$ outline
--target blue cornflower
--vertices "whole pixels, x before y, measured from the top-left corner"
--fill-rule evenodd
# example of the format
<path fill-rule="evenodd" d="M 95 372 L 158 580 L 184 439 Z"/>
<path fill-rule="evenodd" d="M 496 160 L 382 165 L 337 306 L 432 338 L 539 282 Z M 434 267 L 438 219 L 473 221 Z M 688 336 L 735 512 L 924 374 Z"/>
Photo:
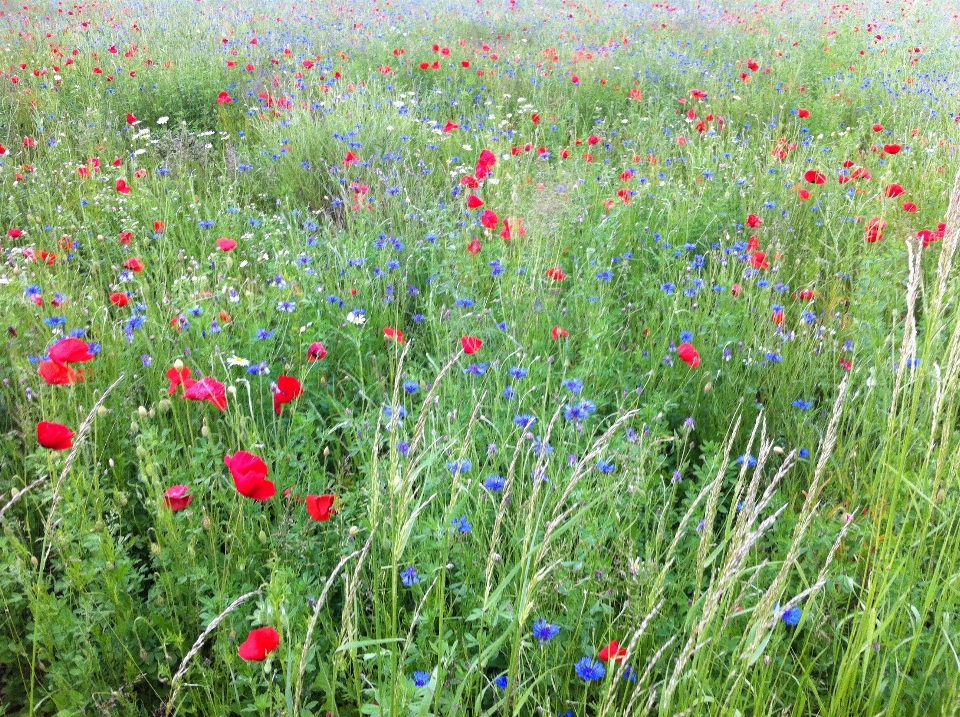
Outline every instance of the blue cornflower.
<path fill-rule="evenodd" d="M 461 308 L 469 308 L 474 306 L 474 300 L 467 298 L 456 299 L 455 306 Z"/>
<path fill-rule="evenodd" d="M 694 337 L 693 332 L 689 331 L 684 331 L 680 333 L 680 339 L 681 343 L 687 343 L 692 341 Z"/>
<path fill-rule="evenodd" d="M 613 276 L 613 272 L 609 270 L 604 271 L 600 272 L 596 275 L 597 279 L 604 281 L 608 281 L 612 280 Z"/>
<path fill-rule="evenodd" d="M 745 463 L 749 466 L 756 466 L 758 461 L 756 457 L 748 454 L 745 454 L 739 457 L 738 457 L 736 461 L 738 465 L 742 465 Z"/>
<path fill-rule="evenodd" d="M 616 464 L 605 460 L 599 460 L 597 464 L 597 468 L 601 473 L 608 474 L 613 473 L 616 469 Z"/>
<path fill-rule="evenodd" d="M 411 587 L 421 581 L 421 579 L 416 568 L 412 566 L 409 566 L 401 572 L 401 581 L 404 586 Z"/>
<path fill-rule="evenodd" d="M 406 392 L 412 394 L 419 390 L 419 383 L 414 380 L 408 380 L 403 383 L 403 387 Z"/>
<path fill-rule="evenodd" d="M 581 400 L 575 404 L 566 406 L 564 410 L 565 419 L 569 421 L 574 420 L 580 421 L 587 418 L 596 411 L 596 405 L 592 402 L 588 400 Z"/>
<path fill-rule="evenodd" d="M 548 623 L 545 619 L 541 618 L 534 623 L 532 630 L 534 638 L 538 640 L 543 644 L 549 641 L 558 635 L 561 628 L 557 625 Z"/>
<path fill-rule="evenodd" d="M 799 457 L 802 458 L 807 458 L 810 456 L 810 452 L 808 449 L 804 448 L 800 448 L 798 452 Z"/>
<path fill-rule="evenodd" d="M 773 352 L 767 352 L 765 355 L 766 360 L 772 363 L 780 363 L 783 359 L 781 355 L 777 353 Z"/>
<path fill-rule="evenodd" d="M 813 403 L 806 401 L 802 399 L 796 399 L 792 404 L 792 406 L 801 410 L 809 410 L 813 407 Z"/>
<path fill-rule="evenodd" d="M 533 439 L 532 450 L 535 456 L 553 455 L 554 451 L 554 446 L 544 442 L 539 436 Z"/>
<path fill-rule="evenodd" d="M 503 397 L 507 400 L 513 399 L 515 395 L 515 391 L 512 386 L 507 386 L 503 392 Z"/>
<path fill-rule="evenodd" d="M 472 468 L 472 461 L 466 458 L 460 461 L 450 461 L 446 462 L 446 466 L 449 471 L 454 474 L 469 472 Z"/>
<path fill-rule="evenodd" d="M 456 528 L 459 533 L 464 534 L 470 533 L 472 530 L 472 525 L 465 514 L 452 520 L 452 525 Z"/>
<path fill-rule="evenodd" d="M 662 285 L 661 288 L 664 292 L 669 295 L 675 292 L 676 286 L 674 283 L 667 282 Z"/>
<path fill-rule="evenodd" d="M 404 419 L 408 414 L 407 408 L 399 406 L 395 409 L 390 406 L 383 406 L 383 414 L 385 418 L 389 420 L 395 416 L 400 420 Z"/>
<path fill-rule="evenodd" d="M 534 416 L 527 414 L 521 414 L 514 417 L 514 423 L 518 426 L 522 428 L 530 428 L 536 424 L 537 420 Z"/>
<path fill-rule="evenodd" d="M 499 676 L 494 680 L 494 684 L 499 688 L 505 690 L 508 685 L 508 676 L 504 674 Z"/>
<path fill-rule="evenodd" d="M 795 606 L 785 611 L 779 612 L 779 604 L 775 609 L 779 614 L 780 619 L 782 619 L 785 624 L 792 626 L 796 626 L 800 621 L 802 614 L 802 608 Z"/>
<path fill-rule="evenodd" d="M 261 329 L 256 332 L 255 337 L 258 340 L 266 340 L 272 338 L 275 332 L 267 329 Z"/>
<path fill-rule="evenodd" d="M 293 313 L 296 309 L 296 303 L 288 301 L 282 301 L 278 302 L 277 309 L 279 311 L 289 313 Z"/>
<path fill-rule="evenodd" d="M 485 362 L 470 364 L 467 368 L 463 369 L 463 374 L 470 374 L 478 376 L 481 376 L 485 374 L 488 368 L 489 364 Z"/>
<path fill-rule="evenodd" d="M 528 375 L 529 371 L 525 367 L 514 366 L 509 369 L 508 372 L 513 378 L 518 379 L 524 378 Z"/>
<path fill-rule="evenodd" d="M 575 378 L 572 378 L 562 381 L 561 385 L 575 395 L 579 395 L 581 393 L 583 386 L 583 381 Z"/>
<path fill-rule="evenodd" d="M 484 479 L 482 484 L 485 489 L 493 491 L 502 491 L 506 482 L 503 476 L 497 475 L 491 475 Z"/>
<path fill-rule="evenodd" d="M 509 327 L 507 323 L 502 321 L 503 322 L 500 322 L 496 325 L 499 330 L 504 331 L 508 331 Z"/>
<path fill-rule="evenodd" d="M 67 321 L 65 316 L 52 316 L 44 319 L 44 323 L 49 327 L 54 328 L 65 325 Z"/>
<path fill-rule="evenodd" d="M 150 367 L 152 364 L 152 357 L 149 355 L 145 355 L 141 356 L 142 364 L 145 367 Z"/>
<path fill-rule="evenodd" d="M 412 677 L 414 684 L 418 687 L 422 687 L 426 686 L 429 682 L 431 678 L 431 673 L 421 670 L 413 672 Z"/>
<path fill-rule="evenodd" d="M 198 220 L 198 226 L 204 229 L 208 229 L 212 228 L 215 224 L 215 220 Z"/>
<path fill-rule="evenodd" d="M 588 656 L 585 656 L 575 663 L 574 667 L 577 675 L 582 679 L 586 681 L 594 681 L 602 679 L 606 673 L 605 667 L 599 662 Z"/>

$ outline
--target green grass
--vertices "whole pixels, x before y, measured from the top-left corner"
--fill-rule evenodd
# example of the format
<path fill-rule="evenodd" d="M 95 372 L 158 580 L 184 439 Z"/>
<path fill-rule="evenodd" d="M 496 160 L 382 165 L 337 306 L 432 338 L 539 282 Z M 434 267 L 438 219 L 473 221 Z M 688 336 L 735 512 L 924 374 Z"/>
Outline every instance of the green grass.
<path fill-rule="evenodd" d="M 452 5 L 441 14 L 417 5 L 343 8 L 277 2 L 238 9 L 188 2 L 150 9 L 113 2 L 54 14 L 40 8 L 4 15 L 0 91 L 1 312 L 7 329 L 0 374 L 0 715 L 576 715 L 956 715 L 960 546 L 958 405 L 960 330 L 957 297 L 957 52 L 952 8 L 936 3 L 891 18 L 887 5 L 706 8 Z M 48 385 L 36 364 L 68 334 L 100 348 L 72 385 Z M 239 494 L 223 458 L 240 450 L 263 456 L 277 494 L 261 503 Z M 224 383 L 228 407 L 184 399 L 166 372 L 181 366 Z M 496 230 L 484 229 L 461 189 L 484 148 L 497 154 L 493 173 L 475 192 L 500 218 Z M 256 627 L 274 627 L 281 643 L 263 662 L 241 660 L 238 649 Z M 70 451 L 38 446 L 38 421 L 62 422 L 76 432 Z M 628 654 L 590 682 L 580 673 L 614 639 Z M 278 376 L 296 376 L 304 393 L 274 412 Z M 336 495 L 332 519 L 311 520 L 305 497 Z M 189 485 L 191 505 L 173 512 L 163 497 L 172 485 Z M 946 234 L 925 248 L 916 235 L 947 221 Z M 882 241 L 864 242 L 867 221 L 886 220 Z M 702 360 L 691 369 L 676 350 L 691 340 Z M 751 269 L 753 235 L 770 267 Z M 537 639 L 537 620 L 560 628 L 550 640 Z M 477 354 L 464 354 L 461 336 L 484 340 Z M 809 168 L 826 173 L 823 186 L 803 181 Z M 386 326 L 403 331 L 406 345 L 383 338 Z M 873 178 L 837 182 L 863 166 Z M 216 248 L 220 236 L 238 241 L 230 254 Z M 309 361 L 315 340 L 329 353 Z M 907 194 L 884 196 L 895 181 Z"/>

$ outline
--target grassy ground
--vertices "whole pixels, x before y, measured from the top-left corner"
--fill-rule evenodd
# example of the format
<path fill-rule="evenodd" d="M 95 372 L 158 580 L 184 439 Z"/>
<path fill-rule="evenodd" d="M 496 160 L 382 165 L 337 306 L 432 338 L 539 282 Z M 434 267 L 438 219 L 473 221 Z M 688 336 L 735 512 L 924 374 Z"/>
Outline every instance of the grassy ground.
<path fill-rule="evenodd" d="M 0 359 L 0 715 L 27 715 L 804 715 L 953 714 L 957 711 L 960 514 L 957 490 L 960 327 L 954 259 L 960 227 L 958 17 L 949 3 L 732 5 L 464 4 L 206 3 L 122 4 L 6 7 L 0 15 L 0 306 L 7 335 Z"/>

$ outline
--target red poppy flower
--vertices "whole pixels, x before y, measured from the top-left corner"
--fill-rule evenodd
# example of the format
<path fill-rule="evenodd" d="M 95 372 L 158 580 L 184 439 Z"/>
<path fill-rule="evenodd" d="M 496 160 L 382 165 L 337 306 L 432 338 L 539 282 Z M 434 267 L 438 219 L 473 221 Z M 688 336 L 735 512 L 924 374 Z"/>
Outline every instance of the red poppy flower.
<path fill-rule="evenodd" d="M 131 188 L 124 179 L 118 179 L 116 182 L 116 191 L 122 194 L 130 194 Z"/>
<path fill-rule="evenodd" d="M 808 110 L 804 108 L 800 108 L 799 110 L 798 108 L 798 117 L 802 119 L 809 118 L 810 114 L 809 110 Z"/>
<path fill-rule="evenodd" d="M 902 206 L 904 211 L 911 213 L 918 213 L 918 207 L 915 203 L 911 202 L 904 202 Z"/>
<path fill-rule="evenodd" d="M 810 200 L 811 194 L 808 190 L 801 188 L 797 190 L 798 197 L 801 201 L 805 201 Z"/>
<path fill-rule="evenodd" d="M 496 162 L 496 155 L 489 150 L 483 149 L 480 154 L 475 169 L 476 179 L 481 180 L 489 174 Z"/>
<path fill-rule="evenodd" d="M 735 298 L 739 296 L 743 288 L 740 284 L 736 283 L 731 287 L 731 293 Z"/>
<path fill-rule="evenodd" d="M 616 640 L 612 640 L 609 644 L 600 650 L 598 657 L 600 660 L 606 662 L 613 659 L 616 662 L 621 662 L 627 656 L 627 650 L 625 647 L 621 647 Z"/>
<path fill-rule="evenodd" d="M 276 383 L 276 387 L 273 397 L 274 410 L 277 415 L 281 415 L 282 405 L 292 401 L 303 394 L 303 390 L 301 382 L 295 377 L 287 375 L 280 375 Z"/>
<path fill-rule="evenodd" d="M 469 194 L 467 198 L 467 205 L 469 209 L 477 209 L 481 207 L 485 204 L 483 200 L 478 196 L 473 194 Z"/>
<path fill-rule="evenodd" d="M 569 332 L 562 328 L 558 325 L 555 325 L 551 331 L 551 335 L 553 340 L 558 340 L 562 337 L 568 337 L 570 336 Z"/>
<path fill-rule="evenodd" d="M 467 355 L 476 353 L 482 347 L 483 343 L 481 338 L 470 336 L 463 336 L 461 339 L 461 344 L 464 351 Z"/>
<path fill-rule="evenodd" d="M 827 176 L 822 172 L 810 169 L 804 173 L 804 178 L 808 183 L 820 185 L 825 184 L 827 180 Z"/>
<path fill-rule="evenodd" d="M 567 276 L 560 267 L 552 267 L 546 271 L 546 276 L 550 279 L 557 281 L 561 281 L 566 280 Z"/>
<path fill-rule="evenodd" d="M 383 331 L 385 339 L 391 339 L 396 341 L 402 345 L 405 344 L 405 340 L 404 333 L 400 330 L 396 329 L 392 327 L 385 327 Z"/>
<path fill-rule="evenodd" d="M 266 501 L 275 494 L 276 490 L 274 483 L 266 479 L 269 469 L 260 456 L 244 451 L 237 451 L 233 456 L 228 455 L 224 457 L 224 461 L 231 473 L 237 490 L 240 494 L 258 501 Z"/>
<path fill-rule="evenodd" d="M 132 244 L 133 233 L 131 230 L 126 232 L 120 232 L 119 237 L 119 244 Z"/>
<path fill-rule="evenodd" d="M 308 348 L 307 355 L 308 361 L 315 361 L 320 360 L 326 357 L 327 352 L 322 342 L 317 341 L 312 343 Z"/>
<path fill-rule="evenodd" d="M 760 69 L 760 65 L 752 58 L 747 60 L 747 66 L 752 72 L 756 72 Z"/>
<path fill-rule="evenodd" d="M 182 510 L 188 507 L 193 500 L 193 496 L 188 494 L 189 487 L 185 485 L 173 485 L 164 492 L 164 502 L 167 507 L 174 512 Z"/>
<path fill-rule="evenodd" d="M 139 122 L 136 117 L 132 114 L 128 113 L 126 117 L 126 120 L 128 124 L 133 125 L 140 123 Z"/>
<path fill-rule="evenodd" d="M 61 340 L 50 349 L 49 354 L 51 360 L 60 364 L 84 362 L 91 360 L 96 356 L 89 352 L 89 348 L 87 343 L 77 338 L 67 338 Z"/>
<path fill-rule="evenodd" d="M 760 217 L 755 214 L 750 214 L 747 219 L 747 226 L 751 228 L 756 228 L 763 225 L 763 221 Z"/>
<path fill-rule="evenodd" d="M 469 188 L 474 189 L 479 188 L 479 183 L 476 178 L 471 175 L 465 175 L 461 177 L 460 184 Z"/>
<path fill-rule="evenodd" d="M 218 104 L 228 104 L 233 102 L 233 99 L 227 91 L 222 91 L 218 94 L 217 101 Z"/>
<path fill-rule="evenodd" d="M 237 244 L 236 240 L 224 237 L 220 237 L 216 242 L 218 246 L 222 251 L 227 252 L 231 251 L 236 248 Z"/>
<path fill-rule="evenodd" d="M 774 323 L 778 325 L 782 324 L 784 320 L 785 316 L 783 310 L 773 310 L 771 314 L 771 318 Z"/>
<path fill-rule="evenodd" d="M 927 248 L 931 244 L 943 239 L 945 235 L 946 225 L 945 223 L 940 223 L 937 230 L 930 230 L 926 229 L 922 230 L 917 233 L 918 238 L 922 241 L 923 248 Z"/>
<path fill-rule="evenodd" d="M 680 359 L 687 363 L 691 368 L 695 368 L 699 366 L 701 361 L 700 356 L 692 344 L 688 343 L 682 343 L 678 348 L 677 352 Z"/>
<path fill-rule="evenodd" d="M 899 153 L 902 149 L 901 145 L 894 143 L 890 144 L 884 144 L 883 151 L 887 154 L 894 155 Z"/>
<path fill-rule="evenodd" d="M 360 161 L 360 157 L 353 152 L 348 150 L 346 154 L 345 158 L 342 162 L 343 166 L 351 166 L 358 163 Z"/>
<path fill-rule="evenodd" d="M 813 289 L 802 289 L 794 295 L 794 298 L 801 300 L 808 301 L 815 299 L 815 293 Z"/>
<path fill-rule="evenodd" d="M 278 632 L 272 627 L 265 627 L 251 630 L 246 640 L 240 645 L 238 653 L 241 658 L 248 661 L 263 661 L 269 653 L 277 649 L 280 643 L 280 637 Z"/>
<path fill-rule="evenodd" d="M 901 196 L 906 193 L 906 190 L 900 185 L 896 183 L 890 183 L 885 189 L 884 193 L 886 198 L 895 198 Z"/>
<path fill-rule="evenodd" d="M 118 307 L 122 307 L 126 306 L 129 302 L 129 297 L 125 293 L 119 292 L 111 293 L 109 298 L 111 303 Z"/>
<path fill-rule="evenodd" d="M 877 123 L 872 126 L 872 130 L 875 132 L 879 133 L 879 132 L 883 131 L 884 127 L 882 124 Z"/>
<path fill-rule="evenodd" d="M 190 368 L 185 366 L 179 369 L 172 367 L 165 373 L 170 383 L 168 390 L 168 395 L 175 394 L 177 385 L 183 385 L 185 390 L 188 389 L 197 382 L 190 378 L 191 372 Z"/>
<path fill-rule="evenodd" d="M 165 229 L 165 222 L 158 220 L 154 221 L 154 227 L 155 233 L 162 233 Z"/>
<path fill-rule="evenodd" d="M 442 133 L 448 133 L 456 129 L 459 129 L 459 124 L 455 123 L 451 121 L 447 121 L 447 122 L 442 131 Z"/>
<path fill-rule="evenodd" d="M 496 213 L 488 209 L 483 212 L 481 216 L 481 225 L 492 230 L 496 228 L 499 222 L 499 219 Z"/>
<path fill-rule="evenodd" d="M 312 519 L 316 521 L 328 521 L 334 513 L 333 507 L 335 500 L 335 496 L 330 494 L 322 495 L 310 495 L 306 496 L 306 504 L 307 510 Z"/>
<path fill-rule="evenodd" d="M 78 372 L 66 365 L 53 361 L 47 361 L 40 364 L 38 368 L 38 373 L 48 384 L 55 385 L 71 385 L 76 382 L 84 380 Z"/>
<path fill-rule="evenodd" d="M 770 265 L 766 258 L 767 256 L 765 252 L 756 251 L 751 257 L 751 264 L 754 269 L 768 269 Z"/>
<path fill-rule="evenodd" d="M 880 218 L 873 218 L 868 221 L 865 231 L 864 238 L 866 243 L 873 243 L 883 239 L 883 230 L 888 224 Z"/>
<path fill-rule="evenodd" d="M 183 395 L 184 399 L 201 401 L 205 400 L 209 401 L 222 411 L 226 411 L 227 401 L 224 385 L 212 377 L 207 376 L 196 382 L 187 388 Z"/>
<path fill-rule="evenodd" d="M 15 239 L 21 237 L 23 233 L 22 229 L 16 228 L 12 228 L 7 231 L 8 238 Z"/>
<path fill-rule="evenodd" d="M 541 119 L 539 114 L 537 113 L 532 113 L 531 117 L 531 121 L 536 125 L 539 124 Z"/>
<path fill-rule="evenodd" d="M 755 235 L 753 235 L 748 239 L 747 250 L 752 252 L 758 250 L 760 245 L 758 237 Z"/>
<path fill-rule="evenodd" d="M 58 423 L 42 421 L 37 424 L 37 436 L 38 442 L 42 447 L 58 451 L 67 450 L 73 447 L 72 438 L 76 434 L 65 425 Z"/>
<path fill-rule="evenodd" d="M 526 236 L 527 232 L 522 219 L 518 218 L 512 219 L 506 218 L 503 220 L 504 228 L 499 235 L 506 241 L 513 239 L 513 232 L 516 231 L 517 235 L 521 237 Z"/>
<path fill-rule="evenodd" d="M 134 257 L 127 260 L 124 264 L 124 268 L 131 270 L 136 273 L 142 272 L 145 266 L 144 262 L 138 258 Z"/>

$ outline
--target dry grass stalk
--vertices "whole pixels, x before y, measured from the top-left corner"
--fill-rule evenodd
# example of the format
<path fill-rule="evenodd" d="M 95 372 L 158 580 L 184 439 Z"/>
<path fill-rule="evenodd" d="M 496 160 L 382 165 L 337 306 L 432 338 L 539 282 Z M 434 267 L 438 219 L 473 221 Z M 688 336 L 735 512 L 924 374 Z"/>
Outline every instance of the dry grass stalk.
<path fill-rule="evenodd" d="M 121 374 L 102 394 L 79 427 L 75 437 L 73 447 L 68 455 L 54 490 L 50 510 L 44 528 L 47 545 L 43 560 L 40 567 L 41 572 L 48 558 L 53 545 L 51 538 L 51 533 L 54 526 L 54 518 L 61 496 L 61 488 L 78 454 L 79 449 L 91 428 L 97 413 L 115 387 L 121 383 L 125 376 Z"/>
<path fill-rule="evenodd" d="M 314 633 L 321 609 L 325 605 L 326 599 L 336 577 L 347 563 L 355 557 L 360 556 L 357 569 L 361 566 L 371 546 L 376 530 L 376 526 L 371 532 L 363 548 L 359 551 L 355 551 L 340 560 L 328 578 L 314 607 L 301 651 L 298 670 L 294 693 L 294 714 L 298 714 L 299 704 L 302 696 L 303 680 L 308 659 L 308 655 Z M 345 602 L 345 611 L 350 602 L 348 598 Z"/>
<path fill-rule="evenodd" d="M 195 642 L 181 662 L 178 670 L 173 677 L 171 683 L 171 692 L 164 706 L 164 714 L 169 714 L 173 712 L 176 699 L 180 691 L 180 682 L 185 675 L 190 661 L 202 648 L 207 638 L 221 623 L 227 616 L 252 597 L 260 593 L 260 589 L 246 593 L 238 598 L 211 621 Z"/>

